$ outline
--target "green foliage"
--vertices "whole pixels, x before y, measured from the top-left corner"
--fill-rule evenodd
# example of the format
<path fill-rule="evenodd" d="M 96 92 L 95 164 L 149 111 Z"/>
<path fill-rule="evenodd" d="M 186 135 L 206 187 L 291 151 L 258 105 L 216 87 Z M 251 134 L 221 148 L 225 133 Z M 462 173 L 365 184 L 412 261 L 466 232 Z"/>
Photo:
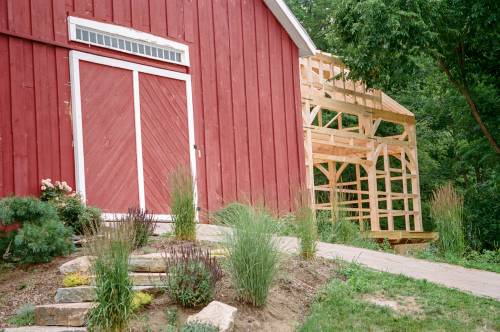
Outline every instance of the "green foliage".
<path fill-rule="evenodd" d="M 135 311 L 139 309 L 144 306 L 151 304 L 153 300 L 153 296 L 150 294 L 143 292 L 138 291 L 140 292 L 134 292 L 132 300 L 132 306 L 131 304 L 132 311 Z"/>
<path fill-rule="evenodd" d="M 344 331 L 451 331 L 499 330 L 500 326 L 500 302 L 490 299 L 476 297 L 470 294 L 432 284 L 424 280 L 417 280 L 398 275 L 373 271 L 353 264 L 343 265 L 339 272 L 341 279 L 334 279 L 321 291 L 317 295 L 310 314 L 299 331 L 303 332 Z M 394 301 L 403 307 L 402 311 L 396 311 L 387 307 L 368 302 L 368 298 Z M 407 300 L 408 306 L 404 307 Z"/>
<path fill-rule="evenodd" d="M 90 283 L 89 277 L 85 275 L 80 274 L 82 273 L 74 272 L 76 273 L 71 273 L 67 275 L 63 278 L 63 286 L 68 288 L 69 287 L 75 287 L 85 285 L 89 285 Z"/>
<path fill-rule="evenodd" d="M 75 234 L 83 234 L 86 229 L 98 229 L 102 221 L 101 218 L 101 213 L 100 209 L 93 207 L 88 207 L 83 204 L 79 195 L 67 196 L 57 202 L 51 201 L 57 209 L 60 218 L 64 223 L 66 225 L 72 229 Z"/>
<path fill-rule="evenodd" d="M 18 308 L 15 313 L 15 316 L 9 319 L 7 323 L 17 326 L 27 326 L 34 325 L 35 321 L 35 306 L 32 304 L 25 304 Z"/>
<path fill-rule="evenodd" d="M 211 257 L 210 252 L 191 247 L 183 247 L 179 250 L 171 249 L 166 256 L 167 275 L 165 281 L 165 287 L 170 298 L 185 307 L 195 307 L 206 304 L 213 299 L 216 284 L 222 276 L 222 272 L 215 258 Z"/>
<path fill-rule="evenodd" d="M 190 322 L 186 324 L 181 328 L 180 332 L 218 332 L 219 330 L 218 328 L 212 325 L 206 323 L 198 322 Z"/>
<path fill-rule="evenodd" d="M 9 225 L 18 222 L 22 224 L 26 222 L 37 224 L 42 224 L 48 221 L 58 219 L 56 210 L 52 206 L 33 197 L 26 197 L 12 196 L 0 200 L 0 223 L 3 225 Z"/>
<path fill-rule="evenodd" d="M 129 208 L 128 213 L 120 221 L 122 222 L 131 223 L 133 229 L 134 235 L 134 248 L 139 248 L 144 246 L 149 242 L 149 237 L 153 235 L 156 227 L 157 222 L 156 218 L 152 212 L 147 210 L 144 210 L 140 208 Z"/>
<path fill-rule="evenodd" d="M 461 257 L 464 253 L 465 247 L 464 235 L 462 222 L 463 212 L 463 198 L 456 191 L 451 184 L 448 184 L 436 189 L 430 202 L 431 214 L 440 237 L 437 241 L 437 246 L 441 255 L 446 256 L 448 255 L 457 257 Z"/>
<path fill-rule="evenodd" d="M 316 250 L 317 231 L 316 226 L 316 221 L 314 217 L 314 213 L 311 208 L 304 206 L 300 207 L 296 213 L 296 219 L 297 225 L 298 235 L 300 242 L 300 252 L 302 257 L 306 259 L 310 259 L 314 257 Z"/>
<path fill-rule="evenodd" d="M 246 206 L 246 208 L 234 211 L 233 215 L 224 217 L 232 219 L 226 223 L 234 224 L 234 228 L 227 235 L 225 246 L 228 253 L 227 264 L 239 299 L 256 306 L 263 306 L 266 302 L 269 291 L 278 270 L 279 260 L 279 250 L 276 242 L 273 237 L 274 225 L 271 217 L 265 211 Z"/>
<path fill-rule="evenodd" d="M 126 330 L 133 311 L 133 301 L 134 295 L 132 282 L 129 277 L 128 268 L 129 257 L 133 246 L 133 231 L 131 223 L 119 223 L 112 228 L 103 228 L 100 233 L 88 236 L 85 249 L 91 255 L 96 257 L 92 263 L 92 269 L 95 277 L 97 305 L 89 312 L 88 323 L 89 327 L 93 330 L 101 330 L 115 332 L 124 331 Z"/>
<path fill-rule="evenodd" d="M 170 181 L 171 203 L 171 211 L 174 224 L 174 234 L 177 239 L 186 240 L 195 240 L 196 236 L 195 209 L 194 192 L 192 178 L 188 171 L 184 169 L 179 169 L 171 175 Z"/>
<path fill-rule="evenodd" d="M 439 262 L 443 262 L 451 264 L 460 265 L 465 267 L 495 272 L 500 274 L 500 249 L 494 250 L 485 250 L 481 252 L 473 250 L 468 251 L 463 257 L 458 257 L 449 255 L 445 256 L 440 255 L 437 248 L 432 245 L 429 249 L 412 253 L 412 255 L 418 258 Z"/>
<path fill-rule="evenodd" d="M 23 263 L 37 263 L 50 262 L 54 257 L 66 255 L 72 252 L 74 248 L 71 238 L 72 234 L 71 230 L 62 224 L 57 218 L 45 221 L 43 224 L 33 223 L 25 223 L 21 229 L 17 233 L 14 239 L 12 251 L 12 256 L 18 259 Z"/>

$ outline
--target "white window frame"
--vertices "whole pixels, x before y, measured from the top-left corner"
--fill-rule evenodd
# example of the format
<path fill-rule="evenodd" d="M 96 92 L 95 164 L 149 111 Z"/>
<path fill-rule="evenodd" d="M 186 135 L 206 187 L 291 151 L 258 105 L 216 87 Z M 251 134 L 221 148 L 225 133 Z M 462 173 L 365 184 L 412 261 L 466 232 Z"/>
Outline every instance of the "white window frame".
<path fill-rule="evenodd" d="M 148 33 L 125 27 L 112 24 L 95 21 L 72 16 L 68 16 L 68 30 L 69 40 L 90 45 L 94 45 L 98 47 L 115 50 L 116 51 L 165 62 L 177 64 L 190 67 L 189 58 L 189 46 L 185 44 L 177 42 Z M 149 44 L 153 46 L 163 47 L 171 49 L 181 53 L 181 62 L 164 59 L 151 56 L 105 46 L 100 44 L 88 42 L 77 39 L 76 34 L 76 27 L 79 26 L 97 31 L 106 33 L 132 40 Z"/>
<path fill-rule="evenodd" d="M 75 163 L 75 168 L 76 190 L 86 202 L 84 149 L 83 142 L 83 131 L 80 82 L 80 61 L 84 61 L 113 67 L 132 71 L 134 102 L 134 119 L 135 125 L 138 189 L 139 187 L 139 205 L 143 210 L 145 206 L 144 177 L 143 169 L 142 148 L 141 122 L 139 86 L 139 73 L 144 73 L 177 80 L 185 81 L 186 88 L 187 113 L 189 145 L 190 164 L 194 187 L 195 204 L 197 201 L 198 194 L 196 176 L 196 156 L 195 143 L 191 75 L 177 72 L 110 58 L 72 50 L 69 52 L 70 74 L 71 82 L 73 139 Z M 116 217 L 120 217 L 124 213 L 103 213 L 104 219 L 111 220 Z M 159 221 L 172 221 L 171 215 L 163 214 L 157 214 L 156 216 Z M 196 219 L 198 222 L 198 213 L 196 213 Z"/>

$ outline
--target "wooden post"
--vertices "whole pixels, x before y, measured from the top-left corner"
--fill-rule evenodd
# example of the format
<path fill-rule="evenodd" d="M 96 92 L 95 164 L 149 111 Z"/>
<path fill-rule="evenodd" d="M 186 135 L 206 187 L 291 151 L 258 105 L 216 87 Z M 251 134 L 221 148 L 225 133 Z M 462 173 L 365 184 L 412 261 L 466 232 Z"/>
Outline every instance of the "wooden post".
<path fill-rule="evenodd" d="M 411 179 L 412 187 L 413 201 L 414 221 L 414 225 L 415 231 L 423 232 L 422 217 L 421 212 L 420 189 L 419 181 L 418 162 L 417 152 L 416 133 L 416 128 L 414 124 L 410 124 L 408 127 L 408 133 L 409 151 L 413 160 L 413 165 L 411 173 L 412 175 Z"/>
<path fill-rule="evenodd" d="M 388 230 L 393 232 L 394 228 L 393 211 L 392 202 L 391 175 L 390 168 L 390 164 L 387 144 L 384 144 L 383 150 L 384 166 L 385 183 L 386 203 L 387 214 L 388 224 Z"/>

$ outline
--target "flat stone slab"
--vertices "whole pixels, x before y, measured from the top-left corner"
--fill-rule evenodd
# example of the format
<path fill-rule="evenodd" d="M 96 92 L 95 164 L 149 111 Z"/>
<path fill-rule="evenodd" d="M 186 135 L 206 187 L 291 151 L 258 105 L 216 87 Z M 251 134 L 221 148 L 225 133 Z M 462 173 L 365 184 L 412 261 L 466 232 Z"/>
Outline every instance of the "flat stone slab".
<path fill-rule="evenodd" d="M 80 286 L 76 287 L 64 288 L 59 288 L 56 293 L 55 298 L 55 303 L 71 303 L 92 302 L 96 300 L 95 286 Z M 154 294 L 160 291 L 163 287 L 149 286 L 134 286 L 133 289 L 135 291 L 140 291 L 149 293 Z"/>
<path fill-rule="evenodd" d="M 163 254 L 159 253 L 152 253 L 154 254 L 140 255 L 134 255 L 130 257 L 129 262 L 129 270 L 135 272 L 157 272 L 155 273 L 165 272 L 166 268 L 165 260 Z"/>
<path fill-rule="evenodd" d="M 199 313 L 192 315 L 188 317 L 187 322 L 200 322 L 212 325 L 218 328 L 220 332 L 228 332 L 233 330 L 235 317 L 237 312 L 237 308 L 231 306 L 221 302 L 217 301 L 212 301 L 203 309 Z"/>
<path fill-rule="evenodd" d="M 80 327 L 85 325 L 86 321 L 86 317 L 89 311 L 95 304 L 90 302 L 86 302 L 84 303 L 64 303 L 45 305 L 40 305 L 35 307 L 35 324 L 43 326 L 59 326 Z"/>
<path fill-rule="evenodd" d="M 48 326 L 24 326 L 26 327 L 6 328 L 3 330 L 6 332 L 85 332 L 88 330 L 84 327 L 70 327 Z"/>
<path fill-rule="evenodd" d="M 152 286 L 159 287 L 163 285 L 163 281 L 166 277 L 166 273 L 129 273 L 129 275 L 132 279 L 133 285 L 136 286 Z M 95 276 L 89 276 L 91 285 L 95 285 Z"/>

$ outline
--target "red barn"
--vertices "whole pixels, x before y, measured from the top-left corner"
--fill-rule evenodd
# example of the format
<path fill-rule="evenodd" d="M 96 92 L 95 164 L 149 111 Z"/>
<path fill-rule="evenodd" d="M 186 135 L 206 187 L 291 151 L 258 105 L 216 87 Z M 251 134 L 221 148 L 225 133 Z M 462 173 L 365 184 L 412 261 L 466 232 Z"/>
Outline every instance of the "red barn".
<path fill-rule="evenodd" d="M 289 211 L 296 191 L 302 184 L 305 174 L 299 84 L 299 56 L 313 55 L 315 46 L 282 0 L 0 0 L 0 196 L 38 194 L 40 179 L 66 180 L 84 196 L 89 204 L 101 207 L 106 213 L 122 213 L 132 206 L 144 207 L 168 218 L 169 210 L 167 175 L 181 164 L 190 167 L 195 177 L 198 206 L 203 210 L 212 211 L 231 201 L 246 200 L 265 203 L 270 209 L 280 212 Z"/>

